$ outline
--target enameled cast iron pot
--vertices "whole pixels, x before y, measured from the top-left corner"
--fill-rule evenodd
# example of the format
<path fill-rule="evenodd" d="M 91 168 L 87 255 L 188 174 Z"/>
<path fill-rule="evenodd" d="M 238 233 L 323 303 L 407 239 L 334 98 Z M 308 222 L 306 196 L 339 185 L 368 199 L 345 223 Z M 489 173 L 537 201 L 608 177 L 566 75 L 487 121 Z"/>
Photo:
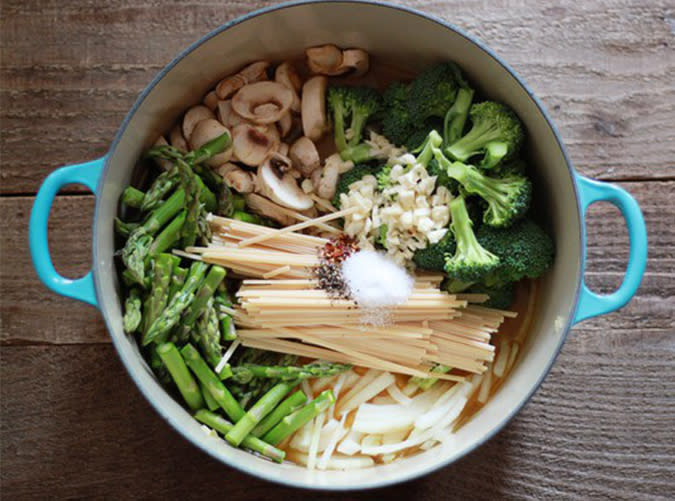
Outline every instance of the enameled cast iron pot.
<path fill-rule="evenodd" d="M 36 198 L 30 221 L 30 249 L 39 278 L 54 292 L 95 305 L 101 311 L 117 351 L 133 380 L 160 415 L 196 446 L 226 464 L 268 480 L 299 487 L 346 490 L 384 486 L 423 475 L 455 461 L 493 436 L 522 408 L 550 370 L 571 326 L 579 321 L 619 309 L 634 295 L 646 265 L 647 239 L 643 218 L 635 200 L 619 187 L 586 179 L 574 171 L 552 122 L 529 88 L 500 58 L 479 41 L 446 22 L 411 9 L 375 2 L 340 1 L 291 3 L 251 13 L 214 30 L 178 56 L 145 89 L 124 120 L 107 155 L 96 160 L 55 170 L 44 182 Z M 338 472 L 312 472 L 290 464 L 278 465 L 229 446 L 206 435 L 195 420 L 164 391 L 142 359 L 135 341 L 123 333 L 122 314 L 113 256 L 113 222 L 121 192 L 129 182 L 138 157 L 189 106 L 200 101 L 201 96 L 218 81 L 246 63 L 260 59 L 279 61 L 302 53 L 304 48 L 329 42 L 341 46 L 362 48 L 376 56 L 394 59 L 415 70 L 438 60 L 455 60 L 485 94 L 512 107 L 524 122 L 528 135 L 528 155 L 535 171 L 538 204 L 548 217 L 557 247 L 556 264 L 543 280 L 535 320 L 519 361 L 505 384 L 488 404 L 457 433 L 454 441 L 402 461 L 365 470 Z M 62 186 L 73 183 L 84 184 L 97 195 L 93 227 L 93 270 L 81 279 L 70 280 L 57 274 L 51 262 L 47 242 L 47 220 L 54 197 Z M 596 295 L 584 285 L 585 237 L 584 215 L 589 204 L 606 200 L 618 207 L 626 221 L 630 240 L 630 258 L 621 288 L 609 295 Z"/>

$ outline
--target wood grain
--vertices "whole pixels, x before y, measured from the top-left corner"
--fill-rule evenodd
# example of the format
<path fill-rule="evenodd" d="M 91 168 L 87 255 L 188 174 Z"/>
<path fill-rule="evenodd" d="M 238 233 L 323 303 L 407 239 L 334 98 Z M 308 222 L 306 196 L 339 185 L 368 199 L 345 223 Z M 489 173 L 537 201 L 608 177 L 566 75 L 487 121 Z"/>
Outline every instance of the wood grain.
<path fill-rule="evenodd" d="M 184 47 L 227 20 L 275 1 L 248 2 L 93 0 L 4 0 L 0 5 L 0 223 L 0 471 L 2 494 L 5 499 L 83 498 L 146 499 L 228 498 L 233 500 L 316 499 L 364 500 L 377 499 L 675 499 L 675 211 L 675 7 L 670 0 L 594 0 L 589 2 L 516 0 L 412 1 L 405 4 L 438 15 L 482 39 L 522 75 L 549 110 L 580 173 L 618 182 L 638 199 L 646 218 L 650 241 L 647 273 L 637 296 L 621 311 L 582 323 L 572 331 L 553 370 L 527 407 L 494 439 L 463 460 L 428 477 L 388 489 L 353 493 L 319 493 L 282 488 L 231 470 L 198 451 L 165 424 L 142 398 L 119 362 L 97 309 L 52 294 L 36 279 L 27 249 L 27 224 L 34 193 L 45 176 L 56 167 L 103 155 L 130 105 L 152 77 Z M 51 250 L 57 269 L 67 276 L 78 276 L 89 270 L 93 198 L 77 187 L 66 187 L 69 195 L 56 198 L 49 225 Z M 600 293 L 614 290 L 621 281 L 629 250 L 624 223 L 615 208 L 601 203 L 590 208 L 587 283 Z"/>
<path fill-rule="evenodd" d="M 568 147 L 572 159 L 582 173 L 605 179 L 673 178 L 675 170 L 675 88 L 672 76 L 675 72 L 673 12 L 667 0 L 650 1 L 526 2 L 521 0 L 442 2 L 424 0 L 407 3 L 411 6 L 442 17 L 484 40 L 522 75 L 550 111 Z M 188 3 L 155 1 L 146 3 L 124 0 L 100 3 L 92 0 L 71 2 L 7 0 L 1 6 L 0 54 L 1 58 L 0 116 L 3 126 L 0 148 L 4 154 L 0 193 L 32 193 L 48 172 L 61 165 L 87 160 L 103 154 L 132 102 L 153 76 L 183 48 L 217 26 L 253 8 L 267 6 L 277 2 L 231 2 L 220 4 L 198 0 Z M 50 152 L 36 159 L 35 151 Z"/>
<path fill-rule="evenodd" d="M 497 437 L 461 461 L 421 480 L 391 488 L 357 493 L 318 493 L 278 487 L 231 470 L 195 449 L 164 423 L 143 399 L 126 374 L 110 345 L 5 347 L 0 367 L 3 384 L 0 389 L 3 420 L 0 434 L 3 463 L 3 492 L 13 499 L 41 499 L 47 491 L 54 498 L 97 498 L 114 494 L 115 499 L 215 498 L 266 500 L 295 498 L 355 500 L 376 499 L 438 499 L 438 492 L 448 493 L 442 499 L 547 499 L 560 497 L 619 499 L 665 499 L 675 495 L 672 482 L 674 446 L 672 441 L 675 401 L 663 397 L 675 393 L 675 379 L 663 377 L 664 372 L 675 367 L 675 352 L 659 358 L 626 350 L 613 358 L 570 354 L 569 346 L 575 343 L 573 335 L 550 376 L 526 408 Z M 643 386 L 627 392 L 635 381 L 643 381 Z"/>

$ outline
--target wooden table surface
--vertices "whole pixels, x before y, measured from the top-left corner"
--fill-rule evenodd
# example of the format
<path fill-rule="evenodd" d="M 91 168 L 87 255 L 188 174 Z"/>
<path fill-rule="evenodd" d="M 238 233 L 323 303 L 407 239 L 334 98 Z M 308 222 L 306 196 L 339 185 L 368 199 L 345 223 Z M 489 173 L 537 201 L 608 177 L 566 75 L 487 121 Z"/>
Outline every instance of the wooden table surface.
<path fill-rule="evenodd" d="M 445 18 L 485 41 L 520 73 L 546 105 L 557 124 L 576 168 L 583 174 L 620 184 L 637 198 L 645 214 L 650 240 L 648 269 L 638 295 L 621 311 L 582 323 L 573 329 L 553 370 L 531 402 L 496 438 L 458 463 L 419 480 L 384 490 L 349 494 L 311 493 L 310 499 L 371 499 L 400 494 L 406 499 L 592 498 L 675 499 L 675 4 L 667 0 L 572 0 L 419 1 L 409 5 Z M 100 315 L 95 309 L 54 295 L 37 281 L 27 250 L 27 226 L 34 195 L 45 175 L 60 166 L 104 155 L 122 118 L 145 85 L 182 48 L 229 19 L 274 2 L 134 0 L 3 0 L 1 8 L 0 144 L 1 380 L 1 492 L 5 499 L 88 498 L 159 498 L 296 499 L 309 494 L 257 480 L 224 466 L 192 447 L 155 414 L 126 374 L 115 353 Z M 56 200 L 50 221 L 50 244 L 57 269 L 68 276 L 79 276 L 89 268 L 93 196 L 78 187 L 67 187 Z M 601 204 L 590 209 L 587 281 L 595 290 L 609 292 L 621 282 L 628 251 L 626 232 L 617 210 Z"/>

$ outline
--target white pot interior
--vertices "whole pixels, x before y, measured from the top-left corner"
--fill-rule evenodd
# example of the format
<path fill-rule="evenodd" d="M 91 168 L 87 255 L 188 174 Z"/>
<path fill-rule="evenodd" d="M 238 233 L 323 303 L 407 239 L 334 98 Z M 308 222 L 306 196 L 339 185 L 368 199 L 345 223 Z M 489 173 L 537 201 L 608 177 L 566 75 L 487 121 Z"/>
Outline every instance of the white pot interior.
<path fill-rule="evenodd" d="M 99 191 L 94 236 L 96 283 L 99 303 L 114 342 L 124 363 L 141 390 L 162 416 L 195 444 L 223 462 L 263 478 L 296 486 L 332 489 L 354 489 L 386 485 L 418 476 L 450 462 L 476 447 L 503 425 L 525 402 L 548 370 L 564 338 L 574 309 L 581 268 L 581 229 L 573 179 L 562 150 L 543 113 L 515 77 L 491 55 L 466 37 L 431 19 L 393 6 L 347 2 L 297 4 L 251 16 L 230 26 L 204 41 L 177 61 L 143 97 L 113 146 Z M 163 391 L 143 361 L 134 341 L 123 333 L 113 256 L 113 222 L 120 193 L 129 181 L 137 158 L 188 106 L 195 103 L 221 78 L 248 62 L 259 59 L 278 61 L 301 54 L 305 47 L 328 42 L 343 46 L 364 48 L 374 56 L 397 60 L 402 65 L 417 69 L 437 60 L 455 60 L 487 95 L 514 108 L 526 125 L 528 132 L 528 155 L 536 171 L 537 202 L 546 215 L 557 245 L 555 266 L 543 281 L 534 325 L 516 368 L 494 398 L 444 446 L 392 464 L 359 471 L 335 472 L 309 471 L 293 465 L 277 465 L 228 446 L 206 435 L 184 409 Z"/>

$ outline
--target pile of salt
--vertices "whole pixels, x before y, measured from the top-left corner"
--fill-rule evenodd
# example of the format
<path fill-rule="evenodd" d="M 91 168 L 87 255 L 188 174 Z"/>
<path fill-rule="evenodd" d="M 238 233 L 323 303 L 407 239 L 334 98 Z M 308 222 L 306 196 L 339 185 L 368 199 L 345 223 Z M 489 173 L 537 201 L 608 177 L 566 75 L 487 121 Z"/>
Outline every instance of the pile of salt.
<path fill-rule="evenodd" d="M 375 251 L 363 250 L 350 255 L 342 264 L 342 274 L 350 292 L 351 297 L 364 311 L 364 323 L 380 325 L 385 324 L 389 313 L 386 308 L 404 303 L 412 292 L 414 280 L 403 267 L 398 265 L 384 254 Z"/>

